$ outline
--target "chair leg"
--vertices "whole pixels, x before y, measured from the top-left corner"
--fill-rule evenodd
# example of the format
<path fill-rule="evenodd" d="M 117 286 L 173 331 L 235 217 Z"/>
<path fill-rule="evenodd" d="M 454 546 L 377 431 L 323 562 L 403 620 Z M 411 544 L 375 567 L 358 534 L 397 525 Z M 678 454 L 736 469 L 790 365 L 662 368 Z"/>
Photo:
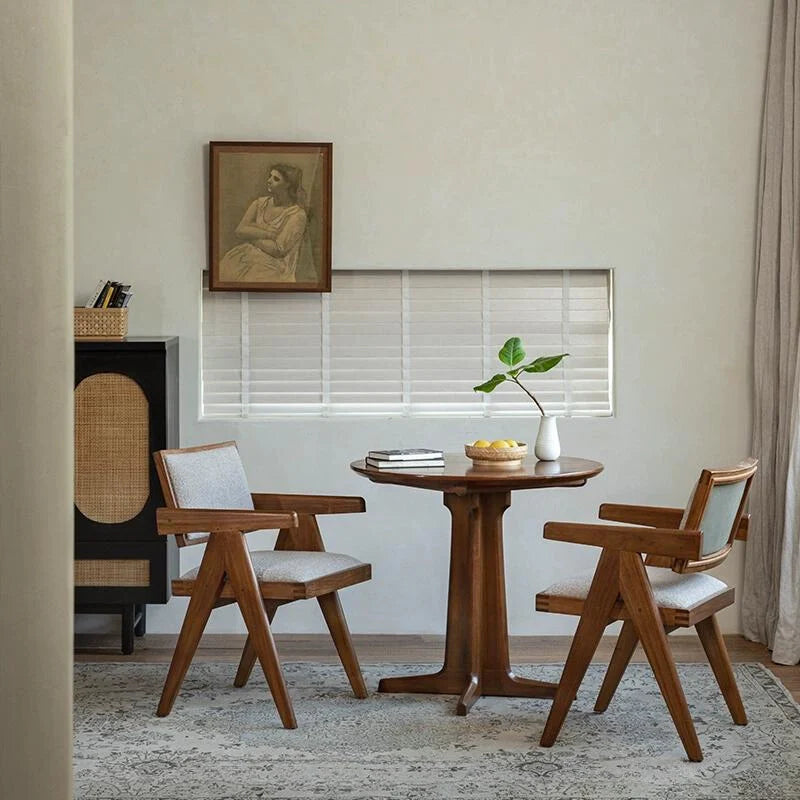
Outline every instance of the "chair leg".
<path fill-rule="evenodd" d="M 244 687 L 247 683 L 250 677 L 252 670 L 257 659 L 257 655 L 250 636 L 248 635 L 244 646 L 239 665 L 234 681 L 234 686 L 238 688 Z M 264 605 L 270 625 L 273 621 L 279 603 L 274 601 L 264 601 Z"/>
<path fill-rule="evenodd" d="M 339 600 L 338 593 L 334 591 L 328 594 L 322 595 L 317 598 L 320 607 L 356 698 L 362 699 L 366 698 L 368 694 L 344 614 Z"/>
<path fill-rule="evenodd" d="M 618 567 L 619 557 L 618 552 L 604 549 L 601 555 L 565 665 L 540 742 L 541 746 L 550 747 L 555 741 L 608 622 L 611 610 L 619 595 Z"/>
<path fill-rule="evenodd" d="M 225 576 L 224 557 L 224 545 L 217 534 L 212 534 L 206 548 L 176 646 L 157 710 L 157 716 L 163 717 L 169 714 L 197 647 L 211 612 L 223 588 Z"/>
<path fill-rule="evenodd" d="M 630 614 L 674 723 L 690 761 L 702 761 L 703 756 L 677 671 L 643 562 L 638 554 L 622 552 L 620 556 L 620 587 L 624 602 Z"/>
<path fill-rule="evenodd" d="M 256 660 L 257 655 L 250 636 L 248 633 L 244 646 L 237 671 L 234 680 L 234 687 L 241 688 L 247 684 Z"/>
<path fill-rule="evenodd" d="M 297 727 L 292 705 L 281 669 L 276 648 L 245 540 L 240 532 L 226 532 L 217 535 L 223 537 L 226 545 L 225 560 L 229 579 L 248 630 L 250 639 L 263 669 L 280 717 L 285 728 L 292 729 Z"/>
<path fill-rule="evenodd" d="M 630 619 L 624 622 L 594 708 L 594 712 L 601 713 L 607 709 L 615 693 L 621 679 L 630 661 L 639 640 L 634 624 Z"/>
<path fill-rule="evenodd" d="M 739 725 L 747 725 L 747 718 L 736 682 L 729 656 L 715 616 L 713 615 L 696 624 L 696 630 L 721 690 L 734 722 Z"/>

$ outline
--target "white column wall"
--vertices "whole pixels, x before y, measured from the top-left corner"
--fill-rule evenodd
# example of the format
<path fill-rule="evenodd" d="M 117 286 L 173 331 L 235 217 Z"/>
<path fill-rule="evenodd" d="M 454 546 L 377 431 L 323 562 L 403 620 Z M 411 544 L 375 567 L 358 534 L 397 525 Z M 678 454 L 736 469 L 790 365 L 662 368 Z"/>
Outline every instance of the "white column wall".
<path fill-rule="evenodd" d="M 72 394 L 73 372 L 72 321 L 73 268 L 72 243 L 72 3 L 68 0 L 3 0 L 0 33 L 0 323 L 0 639 L 0 798 L 64 800 L 71 797 L 72 696 Z"/>
<path fill-rule="evenodd" d="M 615 268 L 616 417 L 559 421 L 564 453 L 603 460 L 607 470 L 583 489 L 518 492 L 505 519 L 510 628 L 513 634 L 567 633 L 575 621 L 533 612 L 533 593 L 560 576 L 594 565 L 598 551 L 541 540 L 546 519 L 592 520 L 603 500 L 683 505 L 701 466 L 731 463 L 747 453 L 750 424 L 752 269 L 759 138 L 770 0 L 562 0 L 439 0 L 179 1 L 135 4 L 122 0 L 79 0 L 76 4 L 76 299 L 82 302 L 102 277 L 134 284 L 131 332 L 181 336 L 181 433 L 183 445 L 237 438 L 255 490 L 363 493 L 369 510 L 362 517 L 322 520 L 328 546 L 373 561 L 374 580 L 342 594 L 354 632 L 438 633 L 444 631 L 449 522 L 439 494 L 370 484 L 349 472 L 348 464 L 374 446 L 442 446 L 451 451 L 478 437 L 532 439 L 538 420 L 389 420 L 199 421 L 200 273 L 207 263 L 207 141 L 330 141 L 334 142 L 333 267 L 596 266 Z M 277 614 L 278 631 L 323 631 L 315 604 L 297 603 Z M 150 608 L 149 631 L 176 631 L 185 603 Z M 235 608 L 214 613 L 211 631 L 244 630 Z M 717 573 L 739 583 L 742 548 Z M 726 632 L 738 629 L 738 611 L 732 608 L 721 620 Z M 86 618 L 83 630 L 107 625 L 105 620 Z M 192 567 L 200 554 L 187 552 L 182 564 Z"/>

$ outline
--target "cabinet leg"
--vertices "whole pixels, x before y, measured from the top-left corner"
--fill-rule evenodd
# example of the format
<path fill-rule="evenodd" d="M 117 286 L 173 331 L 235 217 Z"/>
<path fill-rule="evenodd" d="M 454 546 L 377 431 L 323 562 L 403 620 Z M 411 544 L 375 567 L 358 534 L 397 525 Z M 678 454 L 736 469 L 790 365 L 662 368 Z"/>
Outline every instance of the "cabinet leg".
<path fill-rule="evenodd" d="M 141 604 L 136 606 L 135 607 L 135 621 L 134 632 L 136 637 L 141 637 L 145 635 L 146 631 L 146 604 Z"/>
<path fill-rule="evenodd" d="M 121 628 L 121 644 L 122 654 L 130 656 L 134 651 L 135 604 L 125 604 L 121 610 L 122 615 Z"/>

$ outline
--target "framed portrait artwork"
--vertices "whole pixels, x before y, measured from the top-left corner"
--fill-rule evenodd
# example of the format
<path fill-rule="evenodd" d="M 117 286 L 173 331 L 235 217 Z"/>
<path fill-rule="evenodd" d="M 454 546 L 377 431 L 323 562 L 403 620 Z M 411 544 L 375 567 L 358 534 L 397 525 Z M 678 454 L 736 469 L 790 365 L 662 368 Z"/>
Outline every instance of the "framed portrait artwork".
<path fill-rule="evenodd" d="M 210 244 L 209 289 L 213 291 L 292 291 L 329 292 L 331 285 L 331 245 L 332 143 L 210 142 Z"/>

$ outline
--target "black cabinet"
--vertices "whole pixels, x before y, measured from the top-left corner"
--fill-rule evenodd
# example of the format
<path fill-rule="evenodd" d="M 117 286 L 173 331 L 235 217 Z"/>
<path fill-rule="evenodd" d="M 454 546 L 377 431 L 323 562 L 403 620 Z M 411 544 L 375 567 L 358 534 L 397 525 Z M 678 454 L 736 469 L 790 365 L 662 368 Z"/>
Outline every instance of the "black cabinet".
<path fill-rule="evenodd" d="M 122 341 L 75 341 L 75 609 L 81 613 L 118 613 L 122 615 L 122 653 L 133 653 L 134 634 L 143 635 L 145 627 L 146 604 L 167 603 L 171 594 L 171 580 L 178 575 L 178 554 L 173 537 L 161 537 L 156 532 L 155 509 L 164 504 L 152 456 L 155 450 L 178 447 L 178 341 L 176 337 L 131 337 Z"/>

